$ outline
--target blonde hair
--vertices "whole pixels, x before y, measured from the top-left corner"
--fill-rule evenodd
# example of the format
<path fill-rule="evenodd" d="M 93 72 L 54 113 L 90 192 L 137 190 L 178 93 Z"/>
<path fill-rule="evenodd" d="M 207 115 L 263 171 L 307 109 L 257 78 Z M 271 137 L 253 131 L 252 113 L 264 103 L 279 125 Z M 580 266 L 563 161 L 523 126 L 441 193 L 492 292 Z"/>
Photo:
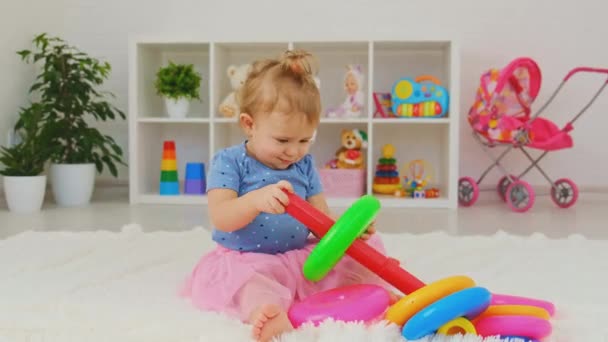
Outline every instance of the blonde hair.
<path fill-rule="evenodd" d="M 304 113 L 310 122 L 319 123 L 321 108 L 320 93 L 314 78 L 317 72 L 317 66 L 315 58 L 308 52 L 301 50 L 288 50 L 278 59 L 267 59 L 254 62 L 250 72 L 244 84 L 239 91 L 237 98 L 242 113 L 246 113 L 252 116 L 262 113 L 280 112 L 285 113 Z"/>

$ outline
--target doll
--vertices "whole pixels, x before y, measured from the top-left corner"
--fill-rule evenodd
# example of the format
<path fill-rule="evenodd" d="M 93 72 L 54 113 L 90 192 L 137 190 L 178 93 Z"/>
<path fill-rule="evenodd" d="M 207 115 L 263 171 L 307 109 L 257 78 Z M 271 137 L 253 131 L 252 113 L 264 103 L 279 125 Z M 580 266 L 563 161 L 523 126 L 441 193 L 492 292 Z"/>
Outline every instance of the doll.
<path fill-rule="evenodd" d="M 350 118 L 358 117 L 361 115 L 364 103 L 364 94 L 362 90 L 364 77 L 361 65 L 349 65 L 344 80 L 344 85 L 346 93 L 346 99 L 339 107 L 330 109 L 327 114 L 328 117 L 337 118 L 337 117 Z"/>

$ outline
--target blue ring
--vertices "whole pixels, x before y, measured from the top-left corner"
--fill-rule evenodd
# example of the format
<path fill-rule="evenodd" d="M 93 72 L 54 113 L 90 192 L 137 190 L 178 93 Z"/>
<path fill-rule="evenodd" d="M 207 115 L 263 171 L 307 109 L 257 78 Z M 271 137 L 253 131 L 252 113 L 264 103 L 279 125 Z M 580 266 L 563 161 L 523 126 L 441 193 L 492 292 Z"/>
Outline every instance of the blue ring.
<path fill-rule="evenodd" d="M 416 340 L 433 333 L 443 325 L 451 320 L 460 317 L 466 316 L 470 318 L 475 317 L 487 309 L 490 304 L 491 298 L 491 294 L 487 289 L 480 287 L 471 287 L 451 294 L 433 303 L 420 311 L 407 321 L 402 330 L 402 336 L 409 340 Z"/>

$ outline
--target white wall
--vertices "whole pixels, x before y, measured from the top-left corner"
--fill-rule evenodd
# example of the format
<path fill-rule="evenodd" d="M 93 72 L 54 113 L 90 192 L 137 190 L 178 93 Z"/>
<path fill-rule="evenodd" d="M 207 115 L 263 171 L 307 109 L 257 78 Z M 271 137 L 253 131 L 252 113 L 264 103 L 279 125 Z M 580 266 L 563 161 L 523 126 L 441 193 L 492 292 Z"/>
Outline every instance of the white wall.
<path fill-rule="evenodd" d="M 34 28 L 55 28 L 66 40 L 97 57 L 108 60 L 113 66 L 112 79 L 105 85 L 117 95 L 117 105 L 127 110 L 127 61 L 128 39 L 131 34 L 158 34 L 176 36 L 180 34 L 214 40 L 273 40 L 348 39 L 430 37 L 436 38 L 453 37 L 461 41 L 461 115 L 462 123 L 461 174 L 478 176 L 489 161 L 470 137 L 465 117 L 472 100 L 480 74 L 489 67 L 501 67 L 516 56 L 527 55 L 537 60 L 544 75 L 544 83 L 536 107 L 543 102 L 569 69 L 579 65 L 608 66 L 605 14 L 608 10 L 608 2 L 600 0 L 560 1 L 542 0 L 511 0 L 507 1 L 465 0 L 406 1 L 402 0 L 368 1 L 361 0 L 253 1 L 228 1 L 176 0 L 172 1 L 76 0 L 63 0 L 40 8 L 40 4 L 14 4 L 18 9 L 15 14 L 0 14 L 0 18 L 7 19 L 10 30 L 4 28 L 1 34 L 11 38 L 0 41 L 3 76 L 0 95 L 0 134 L 5 135 L 8 118 L 23 101 L 25 88 L 32 75 L 14 60 L 7 61 L 6 50 L 24 48 Z M 543 164 L 552 176 L 574 178 L 582 188 L 608 187 L 608 154 L 601 139 L 608 126 L 608 91 L 576 125 L 573 133 L 575 149 L 551 154 Z M 582 77 L 574 81 L 546 113 L 561 125 L 591 96 L 594 87 L 604 81 L 605 77 Z M 106 130 L 112 132 L 120 142 L 126 145 L 127 128 L 125 122 L 102 126 Z M 33 12 L 46 14 L 42 21 L 26 19 Z M 523 158 L 509 158 L 507 164 L 524 166 Z M 534 184 L 545 184 L 535 173 L 529 180 Z M 122 172 L 121 179 L 126 179 L 128 173 Z M 493 173 L 491 186 L 498 177 Z M 26 30 L 12 30 L 13 26 Z"/>
<path fill-rule="evenodd" d="M 33 81 L 35 69 L 30 65 L 26 65 L 15 52 L 30 47 L 29 43 L 36 34 L 45 31 L 54 31 L 58 30 L 63 19 L 62 9 L 64 0 L 50 2 L 31 0 L 9 0 L 2 3 L 0 10 L 0 73 L 2 80 L 0 84 L 0 145 L 6 145 L 10 128 L 14 125 L 20 107 L 27 105 L 27 92 Z"/>

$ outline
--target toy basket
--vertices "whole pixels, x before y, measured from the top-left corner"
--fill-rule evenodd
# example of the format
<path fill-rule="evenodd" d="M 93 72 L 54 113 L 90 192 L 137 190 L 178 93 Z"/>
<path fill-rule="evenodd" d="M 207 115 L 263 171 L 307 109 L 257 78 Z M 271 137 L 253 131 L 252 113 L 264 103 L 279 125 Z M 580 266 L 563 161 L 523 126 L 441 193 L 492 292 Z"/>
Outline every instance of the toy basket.
<path fill-rule="evenodd" d="M 331 169 L 326 168 L 322 169 L 319 169 L 319 173 L 324 192 L 327 197 L 339 198 L 350 197 L 360 197 L 366 193 L 366 173 L 364 169 Z"/>

